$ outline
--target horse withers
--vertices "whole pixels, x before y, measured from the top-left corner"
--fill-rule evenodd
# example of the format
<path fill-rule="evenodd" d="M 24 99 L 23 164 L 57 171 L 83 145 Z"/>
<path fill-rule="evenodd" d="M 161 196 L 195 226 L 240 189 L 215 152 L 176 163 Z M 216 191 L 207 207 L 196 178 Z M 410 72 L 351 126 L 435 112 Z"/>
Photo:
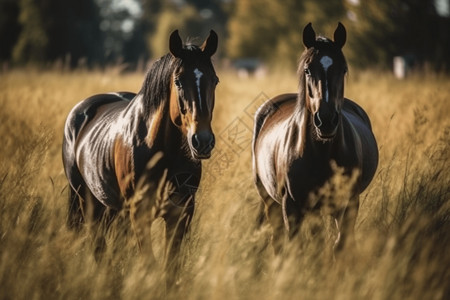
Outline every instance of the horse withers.
<path fill-rule="evenodd" d="M 273 228 L 273 242 L 276 252 L 281 250 L 286 234 L 289 239 L 296 235 L 306 215 L 315 212 L 324 204 L 317 195 L 323 186 L 329 183 L 340 167 L 345 175 L 357 174 L 347 201 L 342 205 L 336 205 L 336 209 L 331 213 L 338 228 L 338 240 L 335 246 L 339 249 L 348 241 L 353 239 L 353 231 L 359 206 L 359 194 L 365 190 L 374 176 L 378 163 L 378 149 L 369 118 L 363 109 L 354 102 L 344 97 L 344 81 L 347 70 L 347 65 L 342 49 L 346 41 L 346 29 L 340 22 L 334 33 L 334 40 L 316 36 L 310 22 L 303 30 L 303 42 L 306 49 L 301 56 L 298 71 L 300 79 L 298 93 L 280 95 L 268 101 L 260 107 L 256 113 L 252 148 L 253 152 L 253 165 L 255 181 L 258 191 L 264 202 L 265 214 Z"/>
<path fill-rule="evenodd" d="M 111 217 L 123 208 L 125 203 L 135 195 L 139 186 L 147 184 L 156 189 L 164 179 L 163 186 L 169 187 L 169 196 L 158 195 L 165 200 L 150 205 L 155 214 L 153 218 L 162 217 L 166 224 L 166 236 L 173 241 L 166 251 L 168 268 L 176 269 L 177 265 L 176 258 L 182 239 L 192 217 L 195 203 L 195 193 L 199 185 L 202 169 L 200 160 L 209 158 L 216 142 L 211 126 L 215 97 L 215 89 L 219 81 L 210 58 L 216 52 L 218 44 L 217 34 L 212 30 L 202 46 L 184 45 L 177 30 L 170 35 L 169 46 L 170 52 L 154 63 L 147 73 L 141 89 L 138 94 L 123 92 L 95 95 L 77 104 L 68 115 L 65 125 L 62 151 L 64 168 L 70 185 L 69 210 L 68 224 L 74 228 L 89 220 L 96 222 L 106 215 Z M 161 157 L 156 162 L 148 163 L 155 157 Z"/>

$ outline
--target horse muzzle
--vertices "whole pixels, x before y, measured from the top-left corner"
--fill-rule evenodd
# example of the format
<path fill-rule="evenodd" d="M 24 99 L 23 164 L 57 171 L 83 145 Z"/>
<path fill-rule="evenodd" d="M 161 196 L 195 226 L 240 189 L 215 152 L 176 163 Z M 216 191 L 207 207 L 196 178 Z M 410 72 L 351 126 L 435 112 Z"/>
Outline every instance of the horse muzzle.
<path fill-rule="evenodd" d="M 206 131 L 201 131 L 192 135 L 189 142 L 193 158 L 196 159 L 207 159 L 211 157 L 211 152 L 215 145 L 215 139 L 214 134 L 210 131 L 204 130 Z"/>
<path fill-rule="evenodd" d="M 338 127 L 340 119 L 337 111 L 333 110 L 332 112 L 326 111 L 319 111 L 314 114 L 314 124 L 317 134 L 318 138 L 322 140 L 330 140 L 334 138 L 337 132 Z"/>

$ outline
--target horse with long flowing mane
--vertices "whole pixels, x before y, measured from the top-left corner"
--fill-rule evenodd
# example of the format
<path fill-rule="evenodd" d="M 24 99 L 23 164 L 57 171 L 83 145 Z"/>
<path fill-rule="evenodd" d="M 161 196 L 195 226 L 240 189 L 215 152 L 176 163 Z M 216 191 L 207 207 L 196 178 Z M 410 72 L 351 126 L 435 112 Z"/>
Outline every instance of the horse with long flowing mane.
<path fill-rule="evenodd" d="M 212 30 L 202 46 L 184 45 L 176 29 L 171 35 L 169 41 L 170 52 L 154 63 L 147 73 L 141 89 L 138 94 L 123 92 L 95 95 L 86 99 L 75 106 L 68 115 L 65 125 L 62 151 L 64 168 L 70 185 L 69 210 L 68 225 L 76 227 L 88 220 L 97 221 L 106 215 L 114 215 L 123 208 L 125 202 L 133 196 L 142 180 L 156 189 L 161 183 L 159 181 L 166 177 L 165 185 L 171 187 L 168 197 L 159 207 L 153 207 L 155 214 L 154 218 L 162 217 L 166 224 L 166 236 L 173 241 L 167 250 L 167 265 L 173 270 L 177 269 L 176 255 L 179 251 L 182 239 L 192 217 L 195 203 L 194 199 L 201 177 L 201 160 L 209 158 L 216 142 L 211 126 L 211 122 L 215 99 L 215 90 L 218 80 L 210 57 L 216 52 L 218 44 L 217 34 Z M 153 157 L 161 157 L 155 163 Z"/>
<path fill-rule="evenodd" d="M 298 93 L 281 95 L 269 100 L 259 108 L 256 114 L 252 147 L 254 176 L 258 191 L 263 200 L 266 215 L 273 228 L 273 245 L 276 251 L 281 251 L 286 234 L 289 239 L 297 234 L 305 215 L 314 211 L 324 204 L 314 196 L 336 173 L 336 165 L 344 170 L 344 175 L 358 174 L 347 202 L 332 212 L 339 234 L 335 245 L 338 249 L 351 240 L 359 206 L 359 194 L 365 190 L 374 176 L 378 163 L 378 149 L 369 118 L 363 109 L 354 102 L 344 97 L 344 81 L 347 70 L 347 65 L 342 49 L 346 41 L 346 29 L 340 22 L 334 33 L 334 41 L 323 37 L 317 37 L 310 22 L 303 30 L 303 42 L 306 48 L 301 56 L 298 71 L 300 79 Z"/>

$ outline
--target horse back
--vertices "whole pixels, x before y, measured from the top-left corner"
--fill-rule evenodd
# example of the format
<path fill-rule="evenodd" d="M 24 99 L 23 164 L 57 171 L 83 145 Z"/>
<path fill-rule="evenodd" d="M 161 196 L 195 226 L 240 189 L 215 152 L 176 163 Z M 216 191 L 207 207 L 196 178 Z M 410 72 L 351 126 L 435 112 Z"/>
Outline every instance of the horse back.
<path fill-rule="evenodd" d="M 255 115 L 253 138 L 252 144 L 253 160 L 254 180 L 260 195 L 267 202 L 271 198 L 275 199 L 278 192 L 277 190 L 275 165 L 271 163 L 271 157 L 277 153 L 277 140 L 281 137 L 278 130 L 291 116 L 293 109 L 297 102 L 297 98 L 298 94 L 292 93 L 279 95 L 265 102 L 257 111 Z M 270 182 L 273 184 L 268 184 Z"/>

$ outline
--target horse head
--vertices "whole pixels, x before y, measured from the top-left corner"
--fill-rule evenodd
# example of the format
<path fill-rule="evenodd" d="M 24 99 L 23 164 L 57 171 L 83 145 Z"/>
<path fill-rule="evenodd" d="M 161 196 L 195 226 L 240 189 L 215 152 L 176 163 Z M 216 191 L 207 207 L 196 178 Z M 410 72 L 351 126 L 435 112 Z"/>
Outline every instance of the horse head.
<path fill-rule="evenodd" d="M 344 100 L 344 79 L 347 72 L 347 64 L 342 49 L 346 41 L 346 31 L 343 25 L 339 23 L 334 33 L 334 41 L 321 37 L 317 37 L 310 22 L 304 29 L 303 34 L 303 42 L 306 48 L 303 54 L 299 68 L 302 82 L 300 84 L 303 88 L 305 100 L 305 104 L 310 113 L 311 113 L 317 139 L 324 141 L 332 140 L 337 133 L 341 118 L 341 111 Z"/>
<path fill-rule="evenodd" d="M 215 144 L 215 138 L 211 126 L 211 122 L 215 99 L 215 88 L 219 81 L 211 61 L 211 56 L 217 51 L 218 39 L 217 34 L 212 30 L 207 38 L 201 47 L 192 46 L 183 44 L 177 30 L 171 34 L 169 42 L 169 48 L 171 53 L 179 62 L 172 75 L 170 102 L 170 114 L 172 122 L 181 129 L 186 136 L 191 154 L 194 159 L 205 159 L 210 157 Z"/>

